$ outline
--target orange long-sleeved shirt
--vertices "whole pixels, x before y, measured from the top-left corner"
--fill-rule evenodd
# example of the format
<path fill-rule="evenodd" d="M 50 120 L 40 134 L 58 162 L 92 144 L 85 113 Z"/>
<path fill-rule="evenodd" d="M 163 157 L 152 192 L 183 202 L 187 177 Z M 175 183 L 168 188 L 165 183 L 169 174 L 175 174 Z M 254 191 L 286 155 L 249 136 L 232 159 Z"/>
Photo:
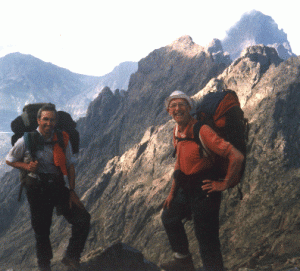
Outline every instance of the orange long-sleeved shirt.
<path fill-rule="evenodd" d="M 180 132 L 179 133 L 177 123 L 174 129 L 174 144 L 177 150 L 177 159 L 175 165 L 175 170 L 180 169 L 184 174 L 189 175 L 201 172 L 212 167 L 213 165 L 211 158 L 207 157 L 200 157 L 199 146 L 196 142 L 187 140 L 177 142 L 176 137 L 181 138 L 193 138 L 193 126 L 197 121 L 194 119 L 192 119 L 187 126 L 183 132 Z M 219 137 L 215 131 L 207 125 L 203 125 L 199 132 L 203 143 L 211 152 L 216 154 L 225 158 L 230 158 L 230 153 L 233 147 L 230 143 Z"/>

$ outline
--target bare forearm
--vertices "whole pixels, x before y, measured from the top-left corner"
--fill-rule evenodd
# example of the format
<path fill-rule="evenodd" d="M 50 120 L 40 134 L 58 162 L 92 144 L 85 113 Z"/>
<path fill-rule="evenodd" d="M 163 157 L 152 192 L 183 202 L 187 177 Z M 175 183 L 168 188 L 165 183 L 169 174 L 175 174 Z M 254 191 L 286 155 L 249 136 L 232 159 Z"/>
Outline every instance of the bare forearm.
<path fill-rule="evenodd" d="M 27 171 L 34 172 L 36 171 L 38 164 L 38 162 L 37 161 L 28 163 L 23 162 L 19 161 L 14 162 L 10 162 L 6 160 L 6 164 L 10 166 L 18 169 L 22 169 Z"/>
<path fill-rule="evenodd" d="M 227 172 L 226 176 L 224 181 L 225 181 L 227 187 L 231 187 L 231 185 L 235 182 L 237 178 L 239 178 L 242 167 L 243 161 L 244 161 L 244 157 L 242 153 L 236 149 L 234 148 L 233 148 L 230 153 L 228 157 L 229 161 Z"/>
<path fill-rule="evenodd" d="M 25 169 L 26 165 L 26 163 L 22 162 L 10 162 L 6 160 L 6 164 L 12 167 L 19 169 Z"/>

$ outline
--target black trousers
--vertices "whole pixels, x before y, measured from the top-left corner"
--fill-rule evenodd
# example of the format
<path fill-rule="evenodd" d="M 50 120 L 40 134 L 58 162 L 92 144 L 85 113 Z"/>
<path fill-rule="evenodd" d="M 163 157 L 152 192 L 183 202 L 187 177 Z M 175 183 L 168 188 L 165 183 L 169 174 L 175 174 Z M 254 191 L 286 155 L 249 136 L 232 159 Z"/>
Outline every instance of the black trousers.
<path fill-rule="evenodd" d="M 40 182 L 29 187 L 26 187 L 27 197 L 30 206 L 31 216 L 31 223 L 35 234 L 36 242 L 36 252 L 39 266 L 44 266 L 49 264 L 53 256 L 52 249 L 49 237 L 50 233 L 50 229 L 52 222 L 52 218 L 54 207 L 56 207 L 57 211 L 64 216 L 67 221 L 72 225 L 72 233 L 66 252 L 66 256 L 79 260 L 82 252 L 89 232 L 90 222 L 90 215 L 87 211 L 76 206 L 69 207 L 69 198 L 70 194 L 69 189 L 65 186 L 64 181 L 62 176 L 56 176 L 45 174 L 42 177 Z"/>
<path fill-rule="evenodd" d="M 213 193 L 208 196 L 201 188 L 201 181 L 199 184 L 185 189 L 179 188 L 169 209 L 164 209 L 162 216 L 162 221 L 166 231 L 171 247 L 174 252 L 178 252 L 185 255 L 189 253 L 189 246 L 187 237 L 182 220 L 191 212 L 194 224 L 195 234 L 199 244 L 200 252 L 203 264 L 204 270 L 209 271 L 220 271 L 224 270 L 219 238 L 219 212 L 221 200 L 221 193 Z"/>

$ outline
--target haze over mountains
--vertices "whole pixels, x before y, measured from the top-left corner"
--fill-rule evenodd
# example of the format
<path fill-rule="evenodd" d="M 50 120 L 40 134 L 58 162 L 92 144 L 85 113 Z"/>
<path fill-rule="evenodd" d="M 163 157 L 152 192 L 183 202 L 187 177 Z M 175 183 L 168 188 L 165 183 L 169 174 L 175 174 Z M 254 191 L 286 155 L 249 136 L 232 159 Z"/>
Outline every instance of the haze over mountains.
<path fill-rule="evenodd" d="M 275 48 L 254 44 L 246 49 L 232 62 L 228 53 L 222 47 L 223 42 L 216 39 L 206 48 L 194 43 L 191 37 L 183 36 L 166 46 L 155 50 L 139 61 L 137 71 L 132 74 L 126 92 L 105 87 L 89 105 L 86 116 L 79 119 L 77 126 L 81 136 L 81 149 L 76 162 L 77 190 L 92 216 L 92 227 L 84 253 L 84 270 L 101 270 L 105 263 L 102 251 L 113 244 L 125 243 L 141 251 L 146 259 L 157 265 L 161 261 L 171 257 L 171 251 L 160 218 L 163 202 L 169 193 L 171 176 L 174 164 L 172 141 L 172 130 L 174 123 L 168 116 L 164 107 L 164 100 L 172 91 L 179 89 L 194 97 L 195 101 L 209 91 L 217 91 L 225 86 L 237 92 L 250 125 L 246 171 L 241 186 L 245 197 L 240 202 L 235 188 L 224 193 L 220 219 L 221 223 L 220 233 L 225 265 L 230 271 L 246 268 L 253 270 L 288 270 L 300 266 L 299 213 L 300 133 L 299 129 L 300 57 L 292 57 L 285 61 L 279 57 Z M 17 203 L 18 183 L 18 172 L 14 170 L 4 175 L 0 182 L 0 269 L 36 270 L 33 233 L 30 226 L 28 206 L 24 198 L 21 203 Z M 55 216 L 51 235 L 54 249 L 53 271 L 63 270 L 59 262 L 70 232 L 64 220 Z M 197 269 L 201 266 L 197 242 L 192 231 L 192 224 L 186 223 L 192 250 Z M 83 84 L 88 84 L 90 92 L 95 89 L 97 79 L 77 76 L 69 84 L 78 82 L 76 89 L 81 92 Z M 252 12 L 247 15 L 250 22 L 260 29 L 257 25 L 270 19 L 259 12 Z M 240 50 L 243 40 L 239 38 L 235 47 Z M 273 27 L 268 33 L 275 37 L 277 29 Z M 65 80 L 61 79 L 66 93 L 69 88 Z M 47 86 L 59 89 L 54 83 L 50 80 Z M 15 77 L 10 77 L 12 85 Z M 279 39 L 274 42 L 281 44 Z M 253 30 L 252 38 L 256 36 Z"/>
<path fill-rule="evenodd" d="M 65 69 L 56 66 L 50 63 L 46 63 L 30 55 L 23 55 L 19 53 L 12 53 L 0 59 L 0 91 L 1 95 L 0 108 L 0 131 L 10 131 L 10 123 L 17 115 L 21 113 L 25 104 L 39 102 L 54 102 L 60 110 L 63 109 L 71 113 L 75 119 L 85 115 L 89 103 L 96 97 L 103 87 L 108 86 L 114 89 L 127 89 L 130 75 L 137 70 L 137 63 L 133 62 L 122 63 L 109 74 L 99 77 L 88 76 L 73 73 Z"/>

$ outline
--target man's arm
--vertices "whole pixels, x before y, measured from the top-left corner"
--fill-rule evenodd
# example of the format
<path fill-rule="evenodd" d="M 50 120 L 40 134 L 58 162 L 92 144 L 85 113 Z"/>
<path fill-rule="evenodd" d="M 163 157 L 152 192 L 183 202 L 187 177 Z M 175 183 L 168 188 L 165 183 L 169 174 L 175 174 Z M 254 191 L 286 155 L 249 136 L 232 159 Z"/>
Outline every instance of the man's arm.
<path fill-rule="evenodd" d="M 36 171 L 38 166 L 38 162 L 36 161 L 31 161 L 30 163 L 20 162 L 22 161 L 11 162 L 7 160 L 6 159 L 6 164 L 10 166 L 18 169 L 22 169 L 30 172 L 34 172 Z"/>
<path fill-rule="evenodd" d="M 73 162 L 72 151 L 71 146 L 69 141 L 68 144 L 66 148 L 66 158 L 67 174 L 69 185 L 70 194 L 69 203 L 71 209 L 74 204 L 76 205 L 80 208 L 84 208 L 84 207 L 75 191 L 75 168 Z"/>
<path fill-rule="evenodd" d="M 17 140 L 17 141 L 11 149 L 6 157 L 6 164 L 15 168 L 25 170 L 30 172 L 34 172 L 36 171 L 38 166 L 38 162 L 36 160 L 35 162 L 31 161 L 32 162 L 27 163 L 23 161 L 25 154 L 26 149 L 25 144 L 24 138 L 23 137 Z"/>
<path fill-rule="evenodd" d="M 169 194 L 163 205 L 163 209 L 169 209 L 172 202 L 174 198 L 175 194 L 178 189 L 178 185 L 175 179 L 173 179 L 171 189 Z"/>
<path fill-rule="evenodd" d="M 80 208 L 84 208 L 84 206 L 77 195 L 75 191 L 75 169 L 73 164 L 72 164 L 67 168 L 68 174 L 68 179 L 70 192 L 70 196 L 69 200 L 70 208 L 72 208 L 73 204 L 77 205 Z"/>
<path fill-rule="evenodd" d="M 72 164 L 67 168 L 68 172 L 68 176 L 69 188 L 70 190 L 74 190 L 75 188 L 75 169 L 73 164 Z"/>
<path fill-rule="evenodd" d="M 226 141 L 222 138 L 218 136 L 216 132 L 207 125 L 203 125 L 200 130 L 200 135 L 206 146 L 213 152 L 225 158 L 229 161 L 226 175 L 224 180 L 218 181 L 204 180 L 203 183 L 202 189 L 207 191 L 209 193 L 217 191 L 223 191 L 232 186 L 236 181 L 239 178 L 243 163 L 244 159 L 244 155 L 230 144 L 230 143 Z"/>
<path fill-rule="evenodd" d="M 208 193 L 219 191 L 223 191 L 227 189 L 233 185 L 239 176 L 241 171 L 244 158 L 244 155 L 239 151 L 233 147 L 230 152 L 228 156 L 229 162 L 227 170 L 227 173 L 224 180 L 220 181 L 216 181 L 206 180 L 203 181 L 204 185 L 202 187 L 203 190 L 207 190 Z"/>

